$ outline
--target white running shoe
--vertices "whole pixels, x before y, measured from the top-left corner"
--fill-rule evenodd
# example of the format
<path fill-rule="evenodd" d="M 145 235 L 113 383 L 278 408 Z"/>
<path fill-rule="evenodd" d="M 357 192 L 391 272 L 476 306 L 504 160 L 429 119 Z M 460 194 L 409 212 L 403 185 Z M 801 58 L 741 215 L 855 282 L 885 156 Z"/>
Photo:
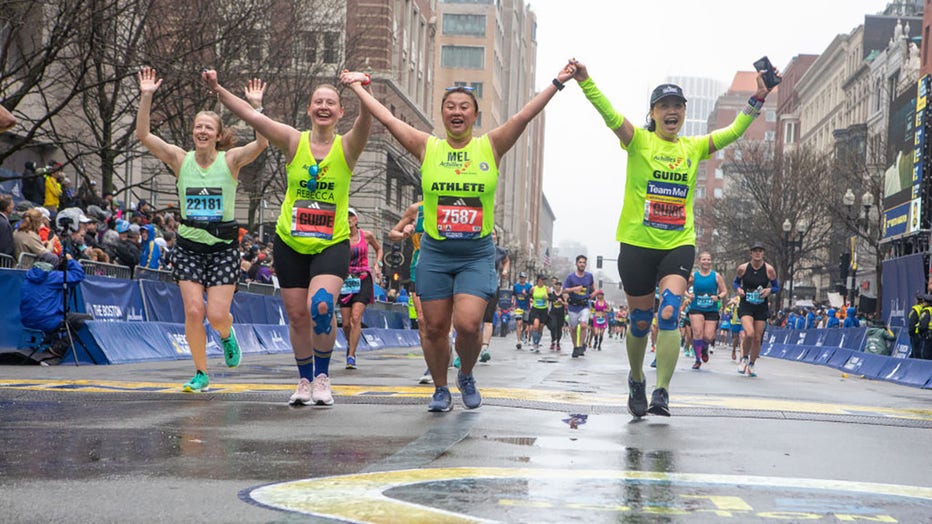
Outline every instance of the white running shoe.
<path fill-rule="evenodd" d="M 739 374 L 745 374 L 747 370 L 749 363 L 749 357 L 742 357 L 741 359 L 737 370 Z"/>
<path fill-rule="evenodd" d="M 433 384 L 433 380 L 429 372 L 427 372 L 419 378 L 418 383 L 421 384 Z"/>
<path fill-rule="evenodd" d="M 326 374 L 320 373 L 322 374 L 317 375 L 311 385 L 311 398 L 316 405 L 332 406 L 334 402 L 329 378 Z"/>
<path fill-rule="evenodd" d="M 312 400 L 311 387 L 311 382 L 305 378 L 301 378 L 297 386 L 295 393 L 290 397 L 289 404 L 294 405 L 306 405 L 310 404 Z"/>

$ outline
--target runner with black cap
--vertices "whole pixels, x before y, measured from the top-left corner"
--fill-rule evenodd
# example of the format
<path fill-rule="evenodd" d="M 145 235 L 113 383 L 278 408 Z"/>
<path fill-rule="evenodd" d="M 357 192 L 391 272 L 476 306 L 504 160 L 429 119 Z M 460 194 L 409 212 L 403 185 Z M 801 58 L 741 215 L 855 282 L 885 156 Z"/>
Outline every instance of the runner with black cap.
<path fill-rule="evenodd" d="M 756 240 L 750 247 L 750 261 L 738 266 L 734 286 L 740 298 L 738 313 L 745 336 L 742 342 L 741 360 L 737 372 L 753 377 L 758 376 L 754 367 L 759 355 L 764 330 L 769 314 L 767 298 L 781 290 L 774 267 L 764 261 L 764 244 Z"/>
<path fill-rule="evenodd" d="M 756 92 L 728 127 L 697 137 L 682 137 L 679 133 L 686 119 L 686 98 L 681 88 L 673 84 L 663 84 L 654 89 L 650 98 L 650 108 L 645 128 L 639 128 L 615 110 L 590 77 L 586 67 L 574 59 L 570 63 L 577 68 L 574 76 L 586 96 L 628 153 L 623 205 L 616 233 L 620 248 L 617 263 L 630 309 L 631 326 L 626 346 L 631 369 L 629 377 L 629 411 L 638 418 L 649 413 L 669 417 L 668 390 L 679 353 L 678 315 L 695 255 L 694 203 L 698 164 L 741 137 L 759 113 L 770 90 L 759 73 Z M 642 369 L 651 323 L 654 316 L 654 290 L 659 282 L 659 297 L 656 386 L 649 406 L 646 397 L 646 381 Z"/>

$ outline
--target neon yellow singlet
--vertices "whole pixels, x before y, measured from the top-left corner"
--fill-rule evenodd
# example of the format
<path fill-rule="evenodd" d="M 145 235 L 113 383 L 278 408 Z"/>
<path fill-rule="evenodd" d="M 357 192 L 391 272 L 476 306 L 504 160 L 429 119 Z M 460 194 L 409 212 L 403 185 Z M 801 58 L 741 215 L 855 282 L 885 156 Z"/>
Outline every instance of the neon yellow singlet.
<path fill-rule="evenodd" d="M 536 286 L 532 288 L 531 301 L 532 308 L 537 309 L 547 309 L 547 304 L 549 296 L 549 288 L 546 286 L 538 287 Z"/>
<path fill-rule="evenodd" d="M 342 135 L 336 135 L 330 150 L 318 166 L 315 190 L 309 190 L 309 185 L 313 188 L 313 177 L 308 170 L 317 163 L 311 152 L 309 141 L 310 131 L 303 131 L 295 156 L 287 166 L 287 189 L 276 226 L 276 232 L 285 244 L 301 254 L 316 254 L 349 238 L 348 211 L 348 195 L 352 173 L 346 162 L 342 145 Z"/>
<path fill-rule="evenodd" d="M 427 142 L 424 159 L 421 168 L 424 199 L 424 232 L 436 240 L 452 239 L 474 239 L 490 235 L 494 225 L 494 203 L 498 174 L 491 143 L 486 135 L 473 139 L 462 149 L 453 149 L 446 140 L 431 136 Z"/>
<path fill-rule="evenodd" d="M 709 158 L 709 135 L 694 137 L 679 137 L 676 142 L 669 142 L 642 128 L 635 128 L 634 136 L 628 146 L 623 148 L 628 151 L 627 171 L 624 202 L 616 232 L 617 241 L 641 247 L 657 249 L 670 249 L 684 245 L 695 245 L 695 237 L 693 207 L 698 161 Z"/>
<path fill-rule="evenodd" d="M 196 160 L 194 151 L 188 151 L 184 157 L 176 183 L 182 219 L 210 222 L 227 222 L 235 219 L 235 197 L 238 181 L 234 179 L 226 163 L 224 151 L 219 151 L 213 163 L 205 169 L 201 168 Z M 191 241 L 207 245 L 214 245 L 220 243 L 229 243 L 233 241 L 220 239 L 201 229 L 180 224 L 178 231 L 179 236 Z"/>

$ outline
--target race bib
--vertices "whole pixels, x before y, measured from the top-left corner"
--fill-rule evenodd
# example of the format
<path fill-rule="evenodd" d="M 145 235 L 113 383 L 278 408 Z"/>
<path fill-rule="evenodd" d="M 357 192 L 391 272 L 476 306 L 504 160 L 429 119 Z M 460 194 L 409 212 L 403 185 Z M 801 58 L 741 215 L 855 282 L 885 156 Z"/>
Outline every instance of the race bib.
<path fill-rule="evenodd" d="M 350 295 L 359 293 L 361 289 L 361 279 L 357 277 L 347 277 L 344 281 L 340 294 L 343 295 Z"/>
<path fill-rule="evenodd" d="M 546 307 L 546 299 L 535 299 L 534 302 L 534 307 L 540 309 L 541 309 Z"/>
<path fill-rule="evenodd" d="M 755 305 L 764 303 L 764 298 L 761 297 L 761 293 L 758 291 L 751 292 L 746 292 L 745 300 L 749 303 Z"/>
<path fill-rule="evenodd" d="M 697 307 L 706 308 L 713 307 L 714 303 L 710 295 L 698 295 L 695 302 Z"/>
<path fill-rule="evenodd" d="M 481 235 L 483 220 L 483 211 L 480 199 L 476 197 L 439 196 L 438 200 L 437 215 L 437 226 L 439 235 L 446 239 L 470 239 L 477 238 Z"/>
<path fill-rule="evenodd" d="M 221 188 L 211 187 L 188 187 L 185 193 L 185 215 L 187 219 L 201 221 L 213 222 L 222 221 L 223 215 L 223 196 Z"/>
<path fill-rule="evenodd" d="M 686 203 L 689 189 L 686 185 L 655 181 L 649 181 L 647 185 L 643 224 L 649 227 L 665 230 L 684 230 L 686 222 Z"/>
<path fill-rule="evenodd" d="M 306 237 L 332 241 L 335 221 L 335 205 L 316 201 L 296 201 L 292 210 L 291 233 L 293 237 Z"/>

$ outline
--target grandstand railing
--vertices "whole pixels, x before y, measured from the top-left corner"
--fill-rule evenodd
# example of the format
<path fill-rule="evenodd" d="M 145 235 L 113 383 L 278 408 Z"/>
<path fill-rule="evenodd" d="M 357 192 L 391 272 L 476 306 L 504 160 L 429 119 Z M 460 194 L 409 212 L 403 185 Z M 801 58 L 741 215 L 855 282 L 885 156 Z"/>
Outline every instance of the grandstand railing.
<path fill-rule="evenodd" d="M 87 275 L 92 275 L 126 279 L 132 279 L 131 268 L 124 266 L 104 263 L 87 260 L 78 260 Z"/>
<path fill-rule="evenodd" d="M 39 256 L 33 253 L 23 252 L 20 255 L 17 266 L 16 267 L 20 269 L 30 269 L 35 261 L 36 261 Z"/>
<path fill-rule="evenodd" d="M 155 269 L 145 267 L 136 265 L 133 274 L 133 278 L 138 280 L 142 279 L 151 280 L 156 280 L 166 282 L 175 282 L 172 272 L 167 270 Z"/>
<path fill-rule="evenodd" d="M 4 254 L 0 254 L 0 268 L 15 268 L 17 265 L 17 261 L 13 256 Z"/>
<path fill-rule="evenodd" d="M 270 296 L 275 296 L 280 294 L 280 290 L 271 284 L 253 282 L 249 282 L 244 284 L 240 284 L 241 289 L 248 292 L 258 294 Z"/>

